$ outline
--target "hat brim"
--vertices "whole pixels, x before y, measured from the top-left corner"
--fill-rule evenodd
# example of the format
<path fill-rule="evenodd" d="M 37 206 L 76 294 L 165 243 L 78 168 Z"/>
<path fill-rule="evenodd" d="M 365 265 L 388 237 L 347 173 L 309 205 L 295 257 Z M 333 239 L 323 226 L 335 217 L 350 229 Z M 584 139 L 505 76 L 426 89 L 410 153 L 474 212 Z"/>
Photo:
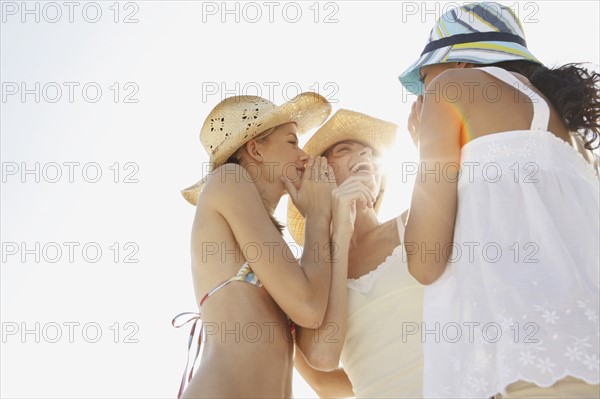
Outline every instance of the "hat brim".
<path fill-rule="evenodd" d="M 398 126 L 393 123 L 381 120 L 367 115 L 352 111 L 341 109 L 334 114 L 324 125 L 319 128 L 305 145 L 303 149 L 309 156 L 319 156 L 336 143 L 347 140 L 357 141 L 369 146 L 379 153 L 383 153 L 390 149 L 395 143 Z M 305 219 L 290 199 L 288 202 L 287 225 L 290 234 L 297 244 L 304 246 L 304 233 Z M 374 210 L 378 214 L 383 198 L 386 182 L 386 178 L 382 175 L 380 193 L 374 205 Z"/>
<path fill-rule="evenodd" d="M 395 143 L 398 126 L 394 123 L 381 120 L 368 115 L 344 109 L 340 109 L 324 124 L 317 130 L 307 142 L 303 148 L 306 153 L 311 156 L 317 156 L 321 155 L 329 148 L 333 145 L 341 141 L 348 140 L 352 140 L 360 142 L 369 146 L 379 153 L 383 153 L 391 146 Z"/>
<path fill-rule="evenodd" d="M 504 42 L 500 41 L 482 41 L 484 42 L 462 43 L 440 48 L 434 51 L 424 54 L 410 66 L 399 76 L 399 80 L 406 90 L 416 95 L 422 95 L 424 92 L 424 86 L 421 81 L 420 68 L 429 65 L 453 62 L 466 62 L 476 64 L 485 65 L 508 61 L 514 61 L 523 60 L 541 64 L 541 62 L 525 47 L 517 43 Z"/>
<path fill-rule="evenodd" d="M 220 150 L 218 146 L 210 160 L 216 166 L 220 166 L 244 144 L 260 133 L 286 123 L 296 122 L 298 135 L 302 135 L 311 129 L 321 125 L 331 113 L 331 104 L 322 96 L 313 92 L 306 92 L 298 95 L 280 106 L 275 107 L 274 109 L 257 119 L 252 130 L 245 131 L 244 134 L 233 135 L 238 138 L 222 142 L 229 148 Z"/>
<path fill-rule="evenodd" d="M 248 131 L 243 134 L 236 135 L 237 140 L 229 140 L 226 142 L 227 148 L 216 149 L 213 156 L 209 159 L 211 171 L 224 164 L 231 155 L 247 142 L 260 133 L 283 124 L 292 122 L 296 123 L 298 135 L 301 135 L 314 128 L 321 125 L 331 113 L 331 104 L 322 96 L 313 92 L 306 92 L 298 95 L 280 106 L 275 107 L 272 111 L 268 112 L 256 121 L 254 131 Z M 195 206 L 199 195 L 207 179 L 207 175 L 201 180 L 180 192 L 184 198 L 191 204 Z"/>
<path fill-rule="evenodd" d="M 190 186 L 182 190 L 181 191 L 182 196 L 192 205 L 196 206 L 198 197 L 204 186 L 207 180 L 209 175 L 205 175 L 202 179 Z"/>

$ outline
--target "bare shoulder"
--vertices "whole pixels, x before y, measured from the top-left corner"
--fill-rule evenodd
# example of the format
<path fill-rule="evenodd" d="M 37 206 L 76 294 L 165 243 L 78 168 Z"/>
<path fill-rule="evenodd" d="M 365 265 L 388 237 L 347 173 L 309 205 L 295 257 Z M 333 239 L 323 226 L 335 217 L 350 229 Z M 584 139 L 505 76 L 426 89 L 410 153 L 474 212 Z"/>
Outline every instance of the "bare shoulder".
<path fill-rule="evenodd" d="M 215 204 L 225 205 L 240 201 L 239 198 L 245 198 L 256 193 L 256 187 L 253 183 L 246 169 L 237 164 L 225 164 L 215 169 L 208 177 L 201 194 L 202 202 L 207 202 Z"/>
<path fill-rule="evenodd" d="M 432 82 L 439 81 L 445 83 L 453 83 L 453 82 L 461 84 L 469 83 L 475 81 L 491 81 L 491 75 L 484 71 L 477 68 L 451 68 L 444 71 L 437 76 Z"/>
<path fill-rule="evenodd" d="M 494 77 L 488 73 L 478 68 L 452 68 L 444 71 L 434 78 L 432 84 L 439 82 L 447 87 L 453 84 L 466 87 L 473 86 L 477 87 L 477 84 L 483 84 L 495 81 Z M 439 86 L 433 88 L 440 90 Z"/>
<path fill-rule="evenodd" d="M 477 68 L 452 68 L 444 71 L 434 78 L 425 91 L 424 102 L 434 103 L 439 108 L 444 106 L 462 110 L 462 115 L 466 115 L 471 107 L 478 104 L 483 96 L 488 92 L 485 92 L 491 83 L 495 82 L 495 78 L 487 73 Z"/>
<path fill-rule="evenodd" d="M 209 232 L 212 238 L 220 234 L 229 237 L 232 232 L 232 222 L 239 228 L 252 225 L 256 226 L 268 220 L 268 215 L 255 185 L 248 174 L 246 169 L 236 164 L 226 164 L 217 168 L 209 174 L 198 199 L 194 223 L 193 233 L 199 233 L 198 237 L 205 237 L 204 233 Z"/>
<path fill-rule="evenodd" d="M 452 85 L 459 87 L 463 90 L 470 90 L 471 95 L 481 95 L 482 91 L 486 89 L 488 84 L 498 84 L 511 86 L 510 84 L 479 68 L 452 68 L 442 72 L 432 81 L 432 85 L 436 82 L 440 83 L 436 86 L 432 86 L 434 91 L 447 91 Z M 532 85 L 526 77 L 518 73 L 507 71 L 523 83 L 528 85 Z M 463 96 L 464 99 L 469 96 Z"/>
<path fill-rule="evenodd" d="M 244 167 L 236 164 L 225 164 L 213 171 L 209 176 L 199 198 L 196 213 L 196 220 L 200 221 L 208 216 L 217 219 L 226 221 L 233 230 L 248 229 L 256 229 L 256 226 L 272 226 L 268 213 L 255 183 Z"/>
<path fill-rule="evenodd" d="M 471 92 L 467 82 L 474 82 L 474 79 L 469 77 L 470 71 L 456 68 L 443 71 L 430 82 L 425 91 L 419 131 L 419 144 L 421 160 L 448 159 L 448 155 L 455 158 L 460 150 L 460 134 L 462 127 L 472 110 Z"/>
<path fill-rule="evenodd" d="M 481 85 L 486 79 L 484 71 L 473 70 L 470 68 L 451 68 L 442 72 L 433 79 L 427 87 L 424 94 L 424 102 L 433 102 L 437 104 L 444 103 L 450 103 L 454 104 L 460 102 L 471 89 L 474 86 Z"/>

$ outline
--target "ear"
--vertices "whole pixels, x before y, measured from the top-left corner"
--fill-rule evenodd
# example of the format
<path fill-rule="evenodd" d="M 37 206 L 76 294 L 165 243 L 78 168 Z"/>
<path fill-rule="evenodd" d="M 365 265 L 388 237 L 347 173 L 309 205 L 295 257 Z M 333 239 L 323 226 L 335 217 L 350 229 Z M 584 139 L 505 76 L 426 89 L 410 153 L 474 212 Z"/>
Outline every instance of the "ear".
<path fill-rule="evenodd" d="M 250 157 L 253 160 L 260 163 L 264 162 L 262 151 L 261 147 L 260 149 L 260 144 L 255 140 L 250 140 L 245 144 L 245 148 L 246 152 Z"/>

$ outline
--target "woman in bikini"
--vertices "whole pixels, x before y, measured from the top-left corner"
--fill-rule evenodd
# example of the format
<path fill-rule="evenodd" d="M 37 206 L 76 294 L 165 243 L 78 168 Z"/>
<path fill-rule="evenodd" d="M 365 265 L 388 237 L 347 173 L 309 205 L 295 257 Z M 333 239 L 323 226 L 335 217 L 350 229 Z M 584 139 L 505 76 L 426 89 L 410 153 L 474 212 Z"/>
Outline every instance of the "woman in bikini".
<path fill-rule="evenodd" d="M 322 96 L 312 93 L 303 93 L 280 107 L 260 97 L 248 96 L 230 97 L 218 104 L 207 117 L 200 134 L 201 142 L 210 155 L 212 172 L 205 179 L 183 191 L 185 198 L 197 207 L 191 237 L 192 272 L 195 294 L 201 309 L 202 326 L 196 342 L 203 344 L 203 352 L 197 372 L 193 375 L 193 370 L 184 372 L 179 395 L 185 398 L 291 397 L 293 345 L 290 319 L 301 326 L 314 326 L 322 323 L 327 303 L 331 272 L 329 252 L 332 180 L 328 175 L 332 172 L 323 157 L 309 158 L 298 146 L 298 135 L 323 123 L 332 108 Z M 305 254 L 298 263 L 282 237 L 280 225 L 272 215 L 281 197 L 286 192 L 307 218 L 306 240 L 320 250 Z M 190 338 L 191 343 L 201 314 L 181 314 L 194 322 Z M 183 390 L 186 378 L 190 384 Z"/>

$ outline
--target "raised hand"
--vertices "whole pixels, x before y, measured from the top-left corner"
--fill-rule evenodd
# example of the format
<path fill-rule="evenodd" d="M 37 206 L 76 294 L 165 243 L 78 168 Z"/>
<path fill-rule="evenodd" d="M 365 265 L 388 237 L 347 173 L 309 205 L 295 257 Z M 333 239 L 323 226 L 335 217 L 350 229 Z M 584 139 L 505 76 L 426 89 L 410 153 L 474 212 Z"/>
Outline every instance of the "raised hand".
<path fill-rule="evenodd" d="M 408 120 L 407 127 L 412 139 L 415 146 L 418 147 L 419 139 L 419 135 L 420 119 L 423 106 L 423 96 L 419 95 L 416 101 L 412 104 L 411 111 Z"/>
<path fill-rule="evenodd" d="M 333 215 L 332 215 L 335 231 L 346 233 L 351 237 L 353 232 L 357 209 L 373 208 L 376 198 L 367 186 L 374 178 L 373 174 L 364 176 L 352 176 L 345 180 L 340 186 L 335 188 L 332 193 L 333 197 Z"/>
<path fill-rule="evenodd" d="M 336 186 L 335 178 L 332 167 L 328 165 L 326 158 L 318 156 L 308 160 L 301 182 L 300 188 L 297 190 L 291 181 L 286 178 L 282 178 L 292 201 L 303 216 L 318 214 L 330 218 L 331 214 L 332 191 Z"/>

